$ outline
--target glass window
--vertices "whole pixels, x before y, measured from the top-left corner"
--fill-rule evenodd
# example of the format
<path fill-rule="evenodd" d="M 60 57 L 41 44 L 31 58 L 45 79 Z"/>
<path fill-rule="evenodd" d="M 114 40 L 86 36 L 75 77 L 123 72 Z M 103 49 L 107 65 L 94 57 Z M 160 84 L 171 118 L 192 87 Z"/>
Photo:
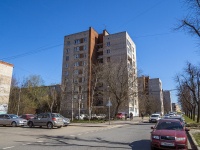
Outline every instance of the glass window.
<path fill-rule="evenodd" d="M 107 62 L 110 62 L 110 57 L 107 57 Z"/>
<path fill-rule="evenodd" d="M 110 53 L 110 49 L 108 49 L 107 52 L 108 55 Z"/>
<path fill-rule="evenodd" d="M 70 51 L 70 49 L 68 47 L 66 50 L 66 53 L 69 53 Z"/>
<path fill-rule="evenodd" d="M 70 67 L 68 66 L 70 65 L 66 64 L 66 68 Z"/>
<path fill-rule="evenodd" d="M 79 58 L 79 54 L 75 55 L 74 56 L 75 60 L 77 58 Z"/>
<path fill-rule="evenodd" d="M 70 45 L 70 41 L 67 41 L 67 45 Z"/>
<path fill-rule="evenodd" d="M 107 46 L 110 46 L 110 42 L 107 42 Z"/>
<path fill-rule="evenodd" d="M 87 38 L 86 37 L 82 40 L 85 42 L 87 42 Z"/>
<path fill-rule="evenodd" d="M 69 56 L 66 56 L 66 61 L 68 61 L 69 60 Z"/>

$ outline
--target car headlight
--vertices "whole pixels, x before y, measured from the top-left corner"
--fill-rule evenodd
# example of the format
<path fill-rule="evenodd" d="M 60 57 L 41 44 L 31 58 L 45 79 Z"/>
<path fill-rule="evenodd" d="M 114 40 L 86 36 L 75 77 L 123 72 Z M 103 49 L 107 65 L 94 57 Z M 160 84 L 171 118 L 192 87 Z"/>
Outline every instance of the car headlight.
<path fill-rule="evenodd" d="M 159 136 L 155 135 L 153 135 L 152 138 L 154 139 L 158 139 L 159 141 Z"/>
<path fill-rule="evenodd" d="M 183 137 L 178 137 L 177 136 L 176 141 L 183 141 L 187 138 Z"/>

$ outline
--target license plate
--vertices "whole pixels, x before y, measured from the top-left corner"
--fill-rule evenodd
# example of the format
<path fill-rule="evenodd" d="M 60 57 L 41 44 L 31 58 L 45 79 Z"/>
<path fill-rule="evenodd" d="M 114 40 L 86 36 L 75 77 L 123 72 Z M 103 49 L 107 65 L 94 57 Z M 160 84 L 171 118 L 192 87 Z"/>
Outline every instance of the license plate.
<path fill-rule="evenodd" d="M 162 142 L 161 141 L 161 145 L 164 146 L 174 146 L 174 143 Z"/>

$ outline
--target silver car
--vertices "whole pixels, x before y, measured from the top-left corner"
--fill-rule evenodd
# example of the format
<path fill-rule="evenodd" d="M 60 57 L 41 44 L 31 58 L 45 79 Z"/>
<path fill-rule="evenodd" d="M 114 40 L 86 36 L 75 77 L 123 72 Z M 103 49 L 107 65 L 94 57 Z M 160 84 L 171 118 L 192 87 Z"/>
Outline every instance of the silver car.
<path fill-rule="evenodd" d="M 60 117 L 60 114 L 56 113 L 42 113 L 37 115 L 35 115 L 37 116 L 33 118 L 28 121 L 28 123 L 27 123 L 30 128 L 35 126 L 39 126 L 40 127 L 45 126 L 49 129 L 52 129 L 54 127 L 60 128 L 62 127 L 64 123 L 63 122 L 63 118 Z"/>
<path fill-rule="evenodd" d="M 0 125 L 7 126 L 13 126 L 14 127 L 19 126 L 23 126 L 27 125 L 27 120 L 20 118 L 16 115 L 14 114 L 0 114 Z"/>
<path fill-rule="evenodd" d="M 70 123 L 70 119 L 65 117 L 61 115 L 60 116 L 62 119 L 63 117 L 63 126 L 68 126 Z"/>

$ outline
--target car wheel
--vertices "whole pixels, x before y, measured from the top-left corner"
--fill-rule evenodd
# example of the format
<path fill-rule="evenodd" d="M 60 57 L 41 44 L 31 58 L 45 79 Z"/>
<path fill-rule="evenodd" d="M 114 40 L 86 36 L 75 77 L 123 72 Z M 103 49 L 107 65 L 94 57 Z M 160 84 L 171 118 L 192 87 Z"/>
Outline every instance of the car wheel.
<path fill-rule="evenodd" d="M 47 125 L 48 130 L 49 129 L 52 129 L 53 127 L 53 125 L 50 121 Z"/>
<path fill-rule="evenodd" d="M 12 127 L 16 127 L 17 125 L 17 123 L 16 122 L 12 122 L 11 126 L 12 124 Z"/>
<path fill-rule="evenodd" d="M 28 122 L 28 125 L 31 129 L 33 126 L 33 122 Z"/>

